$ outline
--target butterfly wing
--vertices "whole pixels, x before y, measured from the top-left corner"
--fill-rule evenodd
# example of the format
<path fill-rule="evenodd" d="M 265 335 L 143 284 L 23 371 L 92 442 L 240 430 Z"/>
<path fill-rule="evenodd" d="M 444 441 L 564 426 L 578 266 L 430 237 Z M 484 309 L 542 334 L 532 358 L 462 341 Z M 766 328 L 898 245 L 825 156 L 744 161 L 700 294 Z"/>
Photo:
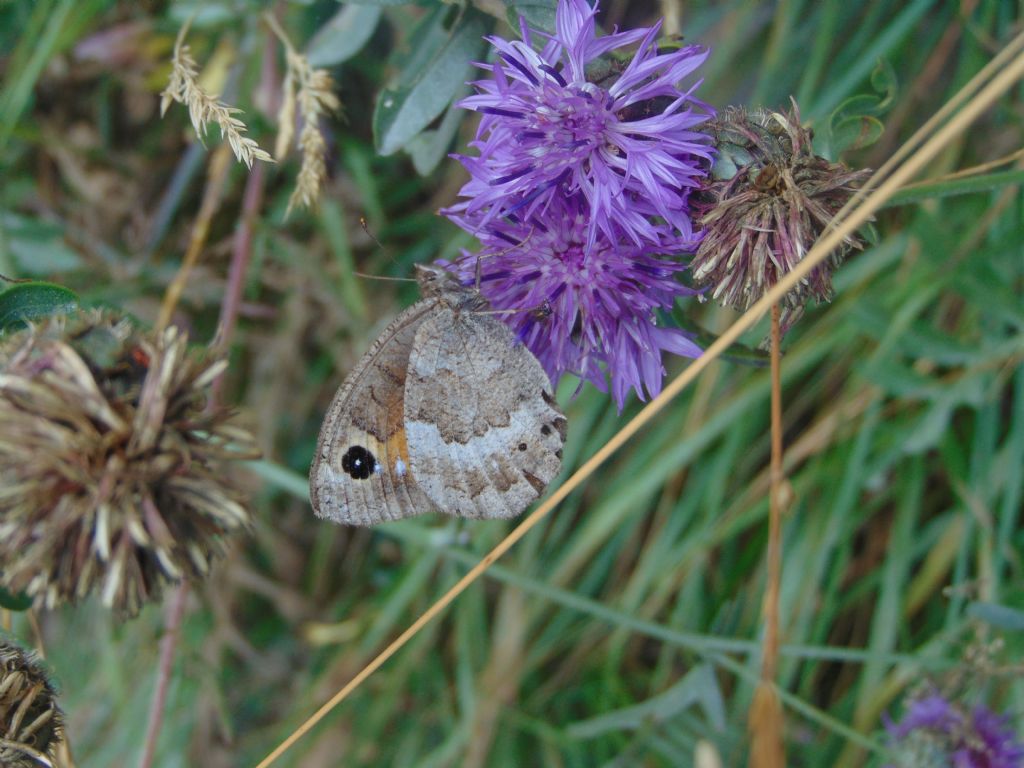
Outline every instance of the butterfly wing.
<path fill-rule="evenodd" d="M 370 525 L 432 511 L 434 506 L 418 486 L 412 472 L 404 427 L 404 394 L 409 356 L 417 330 L 436 307 L 436 300 L 422 300 L 396 318 L 373 344 L 337 392 L 325 416 L 310 472 L 310 498 L 316 515 L 346 524 Z"/>
<path fill-rule="evenodd" d="M 484 313 L 455 310 L 444 304 L 419 326 L 410 353 L 405 395 L 405 426 L 412 472 L 423 491 L 442 512 L 472 518 L 507 518 L 520 514 L 560 471 L 567 422 L 554 399 L 550 380 L 537 360 L 500 320 Z"/>

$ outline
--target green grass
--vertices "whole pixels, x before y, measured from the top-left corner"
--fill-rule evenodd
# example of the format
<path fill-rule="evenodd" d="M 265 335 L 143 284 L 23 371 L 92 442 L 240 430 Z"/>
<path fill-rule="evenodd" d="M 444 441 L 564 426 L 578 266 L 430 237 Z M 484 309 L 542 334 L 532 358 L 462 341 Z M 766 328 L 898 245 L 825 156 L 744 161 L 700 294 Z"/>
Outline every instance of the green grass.
<path fill-rule="evenodd" d="M 910 686 L 963 671 L 963 650 L 977 636 L 1006 644 L 996 659 L 1004 665 L 1024 654 L 1023 632 L 991 623 L 990 603 L 1024 611 L 1024 298 L 1024 218 L 1019 161 L 974 180 L 909 192 L 876 217 L 877 241 L 838 270 L 835 302 L 809 312 L 786 340 L 783 367 L 787 468 L 796 500 L 784 523 L 781 674 L 791 766 L 852 766 L 884 762 L 881 712 L 895 713 Z M 767 511 L 768 369 L 717 361 L 657 419 L 278 763 L 283 766 L 686 766 L 699 738 L 714 741 L 727 767 L 746 762 L 746 716 L 758 675 Z M 404 156 L 376 157 L 369 126 L 374 94 L 386 78 L 385 58 L 411 11 L 391 8 L 365 51 L 336 70 L 347 117 L 332 124 L 336 140 L 332 182 L 318 214 L 282 215 L 297 169 L 294 158 L 271 172 L 244 299 L 259 310 L 241 318 L 226 395 L 251 413 L 267 457 L 251 471 L 256 527 L 194 594 L 180 639 L 157 765 L 254 765 L 434 601 L 508 531 L 509 524 L 423 517 L 365 532 L 315 520 L 307 504 L 305 475 L 323 412 L 341 378 L 388 319 L 416 295 L 412 286 L 361 279 L 354 272 L 408 277 L 412 263 L 448 254 L 467 241 L 434 213 L 453 199 L 462 175 L 454 162 L 421 179 Z M 153 110 L 160 76 L 129 77 L 128 69 L 74 63 L 72 48 L 85 37 L 131 18 L 153 23 L 134 55 L 165 72 L 168 47 L 188 9 L 23 1 L 0 4 L 0 272 L 32 274 L 75 288 L 85 300 L 120 305 L 150 323 L 180 260 L 202 191 L 203 165 L 185 145 L 187 118 L 179 106 L 162 121 Z M 865 92 L 879 58 L 891 66 L 899 86 L 879 143 L 845 159 L 875 168 L 991 58 L 1022 23 L 1014 4 L 983 0 L 964 18 L 961 2 L 746 2 L 685 4 L 682 32 L 714 48 L 700 94 L 711 103 L 781 106 L 796 93 L 806 117 L 821 125 L 845 98 Z M 60 684 L 78 765 L 135 765 L 141 752 L 163 620 L 158 606 L 121 625 L 92 601 L 42 616 L 48 660 Z M 262 5 L 240 3 L 233 17 L 209 27 L 196 22 L 189 40 L 200 63 L 229 42 L 242 54 L 231 101 L 243 107 L 251 136 L 272 147 L 273 124 L 253 106 L 265 31 L 254 21 Z M 205 343 L 215 326 L 246 174 L 235 168 L 199 268 L 186 290 L 179 317 Z M 986 162 L 1022 147 L 1021 86 L 931 164 L 929 177 Z M 570 422 L 565 476 L 595 452 L 640 406 L 634 402 L 620 415 L 606 395 L 567 381 L 559 392 Z M 983 679 L 970 671 L 988 704 L 1024 721 L 1024 683 L 1010 674 Z M 298 43 L 309 38 L 338 8 L 325 1 L 283 5 L 286 27 Z M 46 267 L 53 231 L 11 230 L 12 215 L 47 222 L 70 253 L 56 270 Z M 99 208 L 68 175 L 77 166 L 92 183 L 111 178 L 122 195 Z M 650 23 L 655 6 L 608 2 L 619 24 Z M 696 302 L 685 313 L 720 332 L 734 315 Z M 24 616 L 14 615 L 15 634 L 32 638 Z M 744 340 L 755 346 L 766 332 L 763 323 Z M 382 249 L 357 224 L 363 214 Z M 670 376 L 686 362 L 668 360 Z"/>

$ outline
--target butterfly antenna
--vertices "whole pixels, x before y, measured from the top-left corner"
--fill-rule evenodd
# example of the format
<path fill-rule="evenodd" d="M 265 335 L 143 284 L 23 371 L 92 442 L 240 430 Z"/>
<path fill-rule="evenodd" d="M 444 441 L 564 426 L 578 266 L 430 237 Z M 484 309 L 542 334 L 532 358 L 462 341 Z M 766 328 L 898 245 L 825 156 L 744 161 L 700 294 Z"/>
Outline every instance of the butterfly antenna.
<path fill-rule="evenodd" d="M 384 246 L 370 229 L 365 216 L 360 216 L 359 219 L 360 226 L 367 235 L 385 254 L 393 263 L 397 263 Z M 368 279 L 399 282 L 416 282 L 414 278 L 397 277 L 387 276 L 375 275 L 353 270 L 354 275 Z"/>

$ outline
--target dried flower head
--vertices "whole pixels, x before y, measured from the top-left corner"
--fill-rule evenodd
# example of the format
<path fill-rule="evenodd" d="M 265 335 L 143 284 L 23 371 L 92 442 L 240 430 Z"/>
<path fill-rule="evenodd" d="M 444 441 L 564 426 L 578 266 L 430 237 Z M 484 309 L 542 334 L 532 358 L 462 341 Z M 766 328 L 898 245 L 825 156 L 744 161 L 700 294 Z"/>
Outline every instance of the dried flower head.
<path fill-rule="evenodd" d="M 246 130 L 245 124 L 233 115 L 242 112 L 237 108 L 227 106 L 216 97 L 207 93 L 199 84 L 198 66 L 184 40 L 190 24 L 186 23 L 181 29 L 175 44 L 172 60 L 172 70 L 167 86 L 161 94 L 161 116 L 165 114 L 171 103 L 175 101 L 187 105 L 194 130 L 201 141 L 205 136 L 208 123 L 215 122 L 220 128 L 222 137 L 227 139 L 237 159 L 250 167 L 255 160 L 273 162 L 271 156 L 257 145 L 256 141 L 243 135 Z"/>
<path fill-rule="evenodd" d="M 56 702 L 56 692 L 41 664 L 36 657 L 0 634 L 0 766 L 7 768 L 39 768 L 50 765 L 58 746 L 63 739 L 63 714 Z"/>
<path fill-rule="evenodd" d="M 887 718 L 885 723 L 899 768 L 914 768 L 937 765 L 949 765 L 958 768 L 1020 768 L 1024 763 L 1024 745 L 1008 722 L 1008 718 L 997 715 L 980 704 L 969 711 L 934 692 L 911 700 L 904 719 L 896 724 Z"/>
<path fill-rule="evenodd" d="M 479 273 L 480 290 L 494 308 L 508 311 L 505 319 L 556 382 L 566 372 L 573 373 L 605 390 L 606 371 L 611 380 L 611 392 L 620 410 L 631 387 L 641 397 L 659 394 L 664 373 L 661 358 L 664 351 L 695 358 L 702 350 L 680 330 L 659 325 L 657 312 L 671 309 L 677 298 L 694 294 L 675 278 L 686 264 L 652 255 L 648 249 L 624 240 L 610 242 L 602 232 L 587 246 L 589 211 L 581 196 L 554 198 L 547 207 L 524 220 L 513 217 L 493 220 L 477 232 L 484 247 L 477 253 L 464 252 L 452 267 L 463 284 L 473 285 Z M 476 222 L 457 219 L 468 230 Z M 672 239 L 670 232 L 660 232 L 666 244 Z"/>
<path fill-rule="evenodd" d="M 704 212 L 699 221 L 706 233 L 691 264 L 695 284 L 710 287 L 712 297 L 724 304 L 744 311 L 763 296 L 783 276 L 794 269 L 867 175 L 868 170 L 854 171 L 813 154 L 810 131 L 802 126 L 796 102 L 789 114 L 759 110 L 751 112 L 730 107 L 710 124 L 718 152 L 712 176 L 700 198 Z M 850 249 L 862 247 L 860 241 L 851 234 L 828 260 L 821 263 L 785 297 L 782 322 L 783 332 L 799 318 L 808 299 L 827 302 L 832 296 L 831 273 Z"/>
<path fill-rule="evenodd" d="M 172 327 L 159 334 L 137 330 L 127 321 L 96 310 L 52 318 L 5 341 L 0 353 L 0 585 L 14 592 L 24 592 L 46 608 L 82 598 L 99 586 L 104 604 L 121 614 L 134 615 L 147 600 L 157 599 L 164 584 L 207 575 L 212 558 L 224 549 L 226 536 L 248 525 L 249 517 L 226 471 L 231 460 L 255 456 L 251 435 L 231 424 L 226 411 L 206 408 L 207 388 L 226 365 L 188 350 L 186 336 Z"/>
<path fill-rule="evenodd" d="M 696 84 L 683 89 L 679 85 L 701 65 L 709 53 L 698 45 L 661 50 L 656 42 L 661 25 L 598 36 L 595 19 L 597 9 L 583 0 L 560 0 L 556 10 L 556 32 L 536 51 L 530 29 L 521 21 L 521 42 L 489 37 L 499 60 L 478 66 L 491 72 L 494 78 L 473 83 L 478 92 L 458 104 L 482 114 L 475 142 L 479 157 L 459 157 L 472 177 L 459 194 L 467 200 L 451 209 L 450 214 L 478 217 L 481 224 L 515 213 L 524 220 L 544 211 L 555 198 L 581 194 L 588 204 L 587 242 L 592 245 L 599 230 L 613 243 L 622 237 L 633 243 L 664 247 L 661 237 L 666 231 L 674 244 L 677 239 L 695 243 L 687 196 L 707 172 L 712 152 L 707 135 L 696 130 L 714 111 L 693 96 Z M 636 47 L 629 56 L 620 49 Z"/>

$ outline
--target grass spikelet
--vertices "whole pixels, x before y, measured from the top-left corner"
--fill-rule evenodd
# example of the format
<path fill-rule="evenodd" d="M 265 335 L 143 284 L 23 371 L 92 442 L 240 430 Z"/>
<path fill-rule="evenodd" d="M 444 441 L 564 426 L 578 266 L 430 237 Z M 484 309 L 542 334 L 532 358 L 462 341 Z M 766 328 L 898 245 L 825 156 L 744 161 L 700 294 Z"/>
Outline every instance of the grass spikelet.
<path fill-rule="evenodd" d="M 280 131 L 274 153 L 279 159 L 285 155 L 293 137 L 296 106 L 303 122 L 298 141 L 302 156 L 302 165 L 287 208 L 288 214 L 297 203 L 309 209 L 316 203 L 322 185 L 327 175 L 325 158 L 327 145 L 319 125 L 321 116 L 340 111 L 340 101 L 334 91 L 335 85 L 331 76 L 325 69 L 313 69 L 306 57 L 295 49 L 278 23 L 271 15 L 267 14 L 266 21 L 285 47 L 287 71 L 283 85 L 283 101 L 278 116 Z"/>
<path fill-rule="evenodd" d="M 244 123 L 234 115 L 241 113 L 240 109 L 226 105 L 217 97 L 205 92 L 198 82 L 198 66 L 184 40 L 189 27 L 188 22 L 182 27 L 175 44 L 172 59 L 172 72 L 167 86 L 161 94 L 161 117 L 165 114 L 171 103 L 176 101 L 187 106 L 192 124 L 200 142 L 205 137 L 208 123 L 215 122 L 220 128 L 222 137 L 227 140 L 237 159 L 251 168 L 254 160 L 273 162 L 273 158 L 251 138 L 243 135 L 247 129 Z"/>

